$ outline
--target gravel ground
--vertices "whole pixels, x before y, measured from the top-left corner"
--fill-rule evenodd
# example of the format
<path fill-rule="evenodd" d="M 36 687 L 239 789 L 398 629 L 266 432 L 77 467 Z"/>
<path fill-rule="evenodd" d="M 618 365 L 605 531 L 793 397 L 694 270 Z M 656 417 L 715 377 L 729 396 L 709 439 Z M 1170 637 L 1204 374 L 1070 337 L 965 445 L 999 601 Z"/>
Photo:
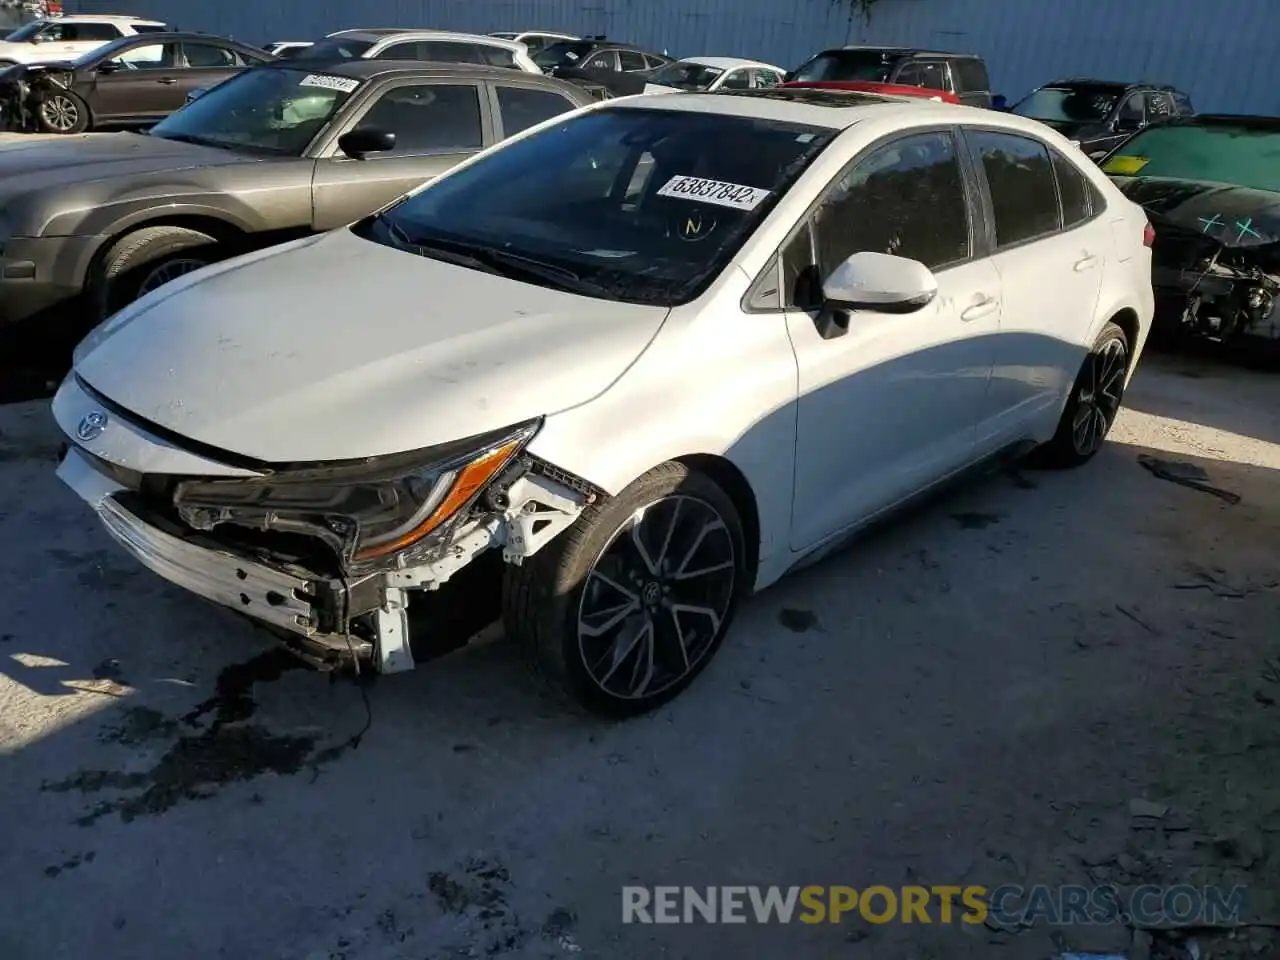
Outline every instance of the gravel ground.
<path fill-rule="evenodd" d="M 622 926 L 622 884 L 1167 883 L 1247 883 L 1253 912 L 1271 912 L 1267 891 L 1280 891 L 1280 788 L 1276 784 L 1280 571 L 1275 544 L 1280 520 L 1280 379 L 1191 359 L 1149 356 L 1109 445 L 1088 468 L 1070 473 L 1005 473 L 967 486 L 754 599 L 706 676 L 656 715 L 615 726 L 557 712 L 530 683 L 506 643 L 479 644 L 367 689 L 328 681 L 270 653 L 251 625 L 165 585 L 118 552 L 51 472 L 58 441 L 42 402 L 0 406 L 0 873 L 10 878 L 0 902 L 0 958 L 244 957 L 330 960 L 489 956 L 689 957 L 742 956 L 1003 958 L 1043 960 L 1060 949 L 1129 948 L 1125 927 L 1034 929 L 1015 934 L 962 926 Z M 1137 463 L 1140 454 L 1202 467 L 1210 483 L 1242 497 L 1238 505 L 1158 478 Z M 1262 926 L 1226 936 L 1199 932 L 1200 956 L 1277 956 Z M 1134 830 L 1129 802 L 1144 798 L 1170 806 L 1168 830 Z M 1155 956 L 1192 956 L 1175 936 L 1155 935 Z"/>

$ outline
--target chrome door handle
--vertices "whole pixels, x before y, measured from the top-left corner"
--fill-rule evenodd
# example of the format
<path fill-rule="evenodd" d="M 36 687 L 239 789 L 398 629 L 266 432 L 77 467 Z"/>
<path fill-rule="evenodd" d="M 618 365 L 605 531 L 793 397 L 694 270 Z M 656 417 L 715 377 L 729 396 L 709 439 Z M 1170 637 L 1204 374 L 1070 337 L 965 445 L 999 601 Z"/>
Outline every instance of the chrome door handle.
<path fill-rule="evenodd" d="M 984 296 L 983 298 L 962 312 L 960 318 L 963 322 L 968 322 L 982 318 L 994 312 L 998 306 L 998 301 L 994 298 Z"/>
<path fill-rule="evenodd" d="M 1099 258 L 1095 255 L 1086 255 L 1075 263 L 1073 268 L 1075 272 L 1082 272 L 1092 268 L 1098 263 Z"/>
<path fill-rule="evenodd" d="M 173 85 L 177 83 L 177 80 L 173 78 L 159 78 L 156 82 L 160 84 L 167 85 Z"/>

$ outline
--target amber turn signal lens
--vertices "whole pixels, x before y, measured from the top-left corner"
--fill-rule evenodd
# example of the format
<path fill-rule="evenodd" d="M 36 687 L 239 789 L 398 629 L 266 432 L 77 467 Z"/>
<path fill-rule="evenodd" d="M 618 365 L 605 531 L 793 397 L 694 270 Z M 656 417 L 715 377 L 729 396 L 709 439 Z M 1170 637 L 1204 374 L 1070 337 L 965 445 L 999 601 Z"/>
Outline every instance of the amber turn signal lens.
<path fill-rule="evenodd" d="M 487 452 L 471 462 L 460 470 L 448 493 L 432 513 L 419 525 L 399 538 L 357 552 L 353 559 L 362 561 L 394 554 L 420 541 L 452 516 L 475 496 L 511 459 L 523 442 L 523 438 L 517 438 Z"/>

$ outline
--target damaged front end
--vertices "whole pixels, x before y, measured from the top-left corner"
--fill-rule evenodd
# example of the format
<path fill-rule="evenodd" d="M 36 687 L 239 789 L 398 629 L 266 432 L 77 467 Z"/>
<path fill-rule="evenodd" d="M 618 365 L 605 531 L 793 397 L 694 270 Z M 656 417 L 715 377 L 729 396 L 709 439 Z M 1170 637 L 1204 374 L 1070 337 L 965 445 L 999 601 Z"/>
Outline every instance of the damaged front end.
<path fill-rule="evenodd" d="M 94 506 L 108 531 L 146 566 L 177 585 L 237 611 L 268 627 L 288 648 L 323 670 L 369 663 L 379 673 L 413 669 L 413 630 L 431 630 L 430 622 L 410 621 L 408 610 L 414 594 L 439 589 L 484 553 L 498 549 L 506 563 L 519 565 L 576 520 L 582 509 L 604 493 L 526 453 L 542 421 L 531 421 L 512 428 L 418 452 L 343 462 L 273 466 L 252 476 L 221 478 L 143 474 L 124 469 L 74 446 L 59 469 L 60 476 Z M 460 595 L 452 600 L 463 605 L 472 598 Z"/>
<path fill-rule="evenodd" d="M 40 104 L 51 91 L 69 90 L 74 80 L 74 70 L 70 64 L 56 63 L 18 64 L 0 72 L 0 129 L 16 132 L 40 132 L 38 120 Z"/>
<path fill-rule="evenodd" d="M 1137 178 L 1118 182 L 1125 194 L 1145 208 L 1157 234 L 1153 250 L 1153 284 L 1165 318 L 1186 333 L 1222 342 L 1253 338 L 1280 342 L 1280 315 L 1275 304 L 1280 293 L 1280 194 L 1230 185 Z"/>

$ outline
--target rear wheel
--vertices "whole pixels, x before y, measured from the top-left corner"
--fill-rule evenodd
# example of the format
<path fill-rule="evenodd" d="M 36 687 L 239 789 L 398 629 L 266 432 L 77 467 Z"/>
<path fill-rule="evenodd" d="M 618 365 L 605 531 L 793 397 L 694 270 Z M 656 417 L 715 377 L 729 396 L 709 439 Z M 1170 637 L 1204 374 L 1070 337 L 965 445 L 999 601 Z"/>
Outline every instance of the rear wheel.
<path fill-rule="evenodd" d="M 142 296 L 179 277 L 219 260 L 217 238 L 196 230 L 183 227 L 160 225 L 141 228 L 116 241 L 104 256 L 91 285 L 93 306 L 97 319 L 102 320 Z"/>
<path fill-rule="evenodd" d="M 91 122 L 90 110 L 86 102 L 70 90 L 59 90 L 44 92 L 36 102 L 34 112 L 39 132 L 50 134 L 79 134 L 89 129 Z"/>
<path fill-rule="evenodd" d="M 1101 448 L 1121 408 L 1130 358 L 1130 349 L 1126 334 L 1118 325 L 1109 322 L 1103 328 L 1080 370 L 1054 436 L 1050 441 L 1034 452 L 1033 459 L 1044 466 L 1061 468 L 1078 466 L 1090 460 Z"/>
<path fill-rule="evenodd" d="M 677 695 L 705 668 L 718 649 L 748 585 L 742 524 L 730 498 L 711 479 L 677 462 L 667 462 L 649 472 L 612 499 L 586 509 L 575 524 L 520 567 L 508 567 L 504 589 L 504 625 L 509 636 L 515 637 L 540 673 L 579 704 L 596 713 L 623 717 L 647 712 Z"/>

